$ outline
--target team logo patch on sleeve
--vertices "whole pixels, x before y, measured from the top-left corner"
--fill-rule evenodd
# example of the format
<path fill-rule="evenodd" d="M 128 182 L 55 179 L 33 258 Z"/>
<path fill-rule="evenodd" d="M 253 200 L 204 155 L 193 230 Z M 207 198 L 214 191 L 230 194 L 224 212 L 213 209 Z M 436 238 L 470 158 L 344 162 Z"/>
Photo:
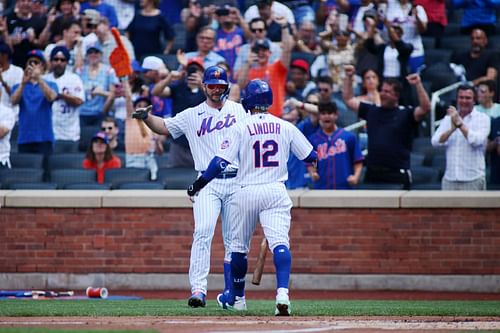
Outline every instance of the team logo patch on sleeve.
<path fill-rule="evenodd" d="M 230 145 L 230 144 L 229 140 L 225 139 L 221 144 L 221 149 L 227 149 Z"/>

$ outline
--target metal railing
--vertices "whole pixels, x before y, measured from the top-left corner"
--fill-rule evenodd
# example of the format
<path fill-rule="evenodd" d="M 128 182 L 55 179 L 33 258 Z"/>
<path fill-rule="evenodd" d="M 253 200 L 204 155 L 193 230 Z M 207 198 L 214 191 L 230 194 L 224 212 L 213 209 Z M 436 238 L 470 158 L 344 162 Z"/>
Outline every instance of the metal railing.
<path fill-rule="evenodd" d="M 432 93 L 431 96 L 430 127 L 430 131 L 431 137 L 434 135 L 435 129 L 439 124 L 440 120 L 435 120 L 436 114 L 436 106 L 440 101 L 440 96 L 441 96 L 454 90 L 464 82 L 460 81 L 440 89 Z"/>

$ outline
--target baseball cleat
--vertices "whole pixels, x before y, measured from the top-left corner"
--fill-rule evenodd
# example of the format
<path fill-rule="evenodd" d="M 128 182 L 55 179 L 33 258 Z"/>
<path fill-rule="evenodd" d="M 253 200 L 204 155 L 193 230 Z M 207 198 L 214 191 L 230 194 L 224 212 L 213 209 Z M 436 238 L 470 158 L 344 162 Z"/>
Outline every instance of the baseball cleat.
<path fill-rule="evenodd" d="M 247 310 L 245 297 L 243 296 L 244 297 L 235 296 L 234 302 L 230 302 L 228 298 L 229 298 L 229 295 L 224 293 L 225 294 L 218 294 L 217 298 L 217 302 L 220 307 L 224 309 L 238 311 L 245 311 Z"/>
<path fill-rule="evenodd" d="M 287 294 L 278 294 L 276 298 L 276 303 L 275 316 L 290 316 L 291 312 L 291 308 L 289 298 Z"/>
<path fill-rule="evenodd" d="M 200 307 L 205 307 L 206 303 L 206 297 L 204 293 L 200 292 L 193 292 L 191 296 L 188 301 L 188 305 L 191 307 L 195 308 Z"/>

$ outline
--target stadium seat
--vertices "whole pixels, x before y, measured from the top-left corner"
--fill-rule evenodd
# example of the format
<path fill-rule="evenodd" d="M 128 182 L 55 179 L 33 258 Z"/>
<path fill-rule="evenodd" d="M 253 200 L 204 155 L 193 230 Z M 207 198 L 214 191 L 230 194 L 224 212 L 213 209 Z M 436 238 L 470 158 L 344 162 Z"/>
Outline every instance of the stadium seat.
<path fill-rule="evenodd" d="M 66 153 L 62 154 L 54 154 L 49 156 L 48 162 L 48 166 L 49 170 L 62 169 L 81 169 L 84 158 L 85 160 L 85 155 L 82 153 Z"/>
<path fill-rule="evenodd" d="M 444 37 L 441 41 L 441 48 L 451 50 L 455 52 L 461 52 L 470 50 L 471 44 L 470 36 L 468 35 L 458 35 L 454 36 L 448 36 Z"/>
<path fill-rule="evenodd" d="M 43 182 L 44 169 L 38 168 L 12 168 L 10 169 L 0 169 L 0 183 L 4 189 L 9 189 L 11 184 L 18 183 L 39 183 Z"/>
<path fill-rule="evenodd" d="M 457 36 L 461 34 L 460 31 L 460 23 L 458 22 L 448 22 L 447 26 L 445 27 L 443 39 L 447 38 L 449 36 Z"/>
<path fill-rule="evenodd" d="M 39 169 L 43 168 L 43 154 L 27 153 L 11 153 L 10 157 L 11 167 L 14 168 L 39 168 Z"/>
<path fill-rule="evenodd" d="M 67 141 L 56 141 L 54 145 L 54 148 L 53 152 L 54 154 L 69 153 L 74 153 L 78 152 L 79 148 L 79 142 Z"/>
<path fill-rule="evenodd" d="M 418 184 L 435 183 L 439 183 L 439 172 L 437 169 L 430 167 L 420 166 L 416 166 L 411 168 L 412 178 L 412 184 Z"/>
<path fill-rule="evenodd" d="M 441 190 L 441 183 L 425 183 L 421 184 L 412 184 L 411 189 L 412 190 Z"/>
<path fill-rule="evenodd" d="M 86 152 L 90 144 L 92 138 L 99 130 L 100 132 L 100 126 L 82 126 L 81 129 L 80 133 L 80 137 L 79 150 L 82 152 Z"/>
<path fill-rule="evenodd" d="M 403 190 L 403 185 L 401 184 L 380 183 L 379 183 L 362 183 L 355 187 L 355 189 L 362 190 Z"/>
<path fill-rule="evenodd" d="M 446 155 L 443 151 L 443 153 L 437 153 L 433 154 L 431 163 L 431 167 L 439 169 L 444 171 L 446 167 Z"/>
<path fill-rule="evenodd" d="M 425 154 L 416 152 L 412 152 L 410 155 L 410 162 L 411 166 L 423 166 L 425 157 Z"/>
<path fill-rule="evenodd" d="M 433 92 L 457 82 L 457 78 L 454 73 L 449 64 L 449 61 L 440 61 L 428 65 L 421 73 L 422 81 L 431 82 L 431 91 Z M 439 51 L 431 51 L 434 52 L 441 52 Z"/>
<path fill-rule="evenodd" d="M 425 50 L 424 61 L 426 66 L 431 66 L 439 62 L 449 62 L 449 61 L 451 57 L 452 51 L 448 49 L 437 49 L 433 48 L 431 49 L 427 49 Z"/>
<path fill-rule="evenodd" d="M 177 59 L 177 55 L 175 54 L 170 54 L 166 55 L 162 54 L 156 54 L 154 55 L 162 59 L 168 69 L 172 71 L 173 70 L 178 70 L 178 69 L 180 65 Z M 184 47 L 183 45 L 182 49 Z"/>
<path fill-rule="evenodd" d="M 160 168 L 158 173 L 158 177 L 157 181 L 165 185 L 165 189 L 185 189 L 195 181 L 197 177 L 198 173 L 194 169 L 190 168 Z"/>
<path fill-rule="evenodd" d="M 178 49 L 184 50 L 186 46 L 186 30 L 183 24 L 181 23 L 177 23 L 173 25 L 173 27 L 175 34 L 175 39 L 172 48 L 171 53 L 175 53 Z"/>
<path fill-rule="evenodd" d="M 18 146 L 17 139 L 18 139 L 19 127 L 17 121 L 11 132 L 10 142 L 11 146 L 11 154 L 18 152 Z"/>
<path fill-rule="evenodd" d="M 97 175 L 95 170 L 87 169 L 56 169 L 50 171 L 50 181 L 58 184 L 58 188 L 65 188 L 68 184 L 87 183 L 97 183 Z"/>
<path fill-rule="evenodd" d="M 57 189 L 58 185 L 54 183 L 40 182 L 37 182 L 33 183 L 13 183 L 9 185 L 9 189 L 16 190 L 53 190 Z"/>
<path fill-rule="evenodd" d="M 63 186 L 63 189 L 68 190 L 110 190 L 111 188 L 111 184 L 100 184 L 95 182 L 93 183 L 73 183 L 67 184 Z"/>
<path fill-rule="evenodd" d="M 126 183 L 140 182 L 141 183 L 150 181 L 150 173 L 149 169 L 137 168 L 119 168 L 117 169 L 109 169 L 105 171 L 104 179 L 106 183 L 110 183 L 113 189 L 119 188 L 121 184 Z"/>
<path fill-rule="evenodd" d="M 152 182 L 141 182 L 123 183 L 119 185 L 118 189 L 122 190 L 129 189 L 127 190 L 138 189 L 159 190 L 161 190 L 165 189 L 165 185 L 161 183 L 150 181 Z"/>

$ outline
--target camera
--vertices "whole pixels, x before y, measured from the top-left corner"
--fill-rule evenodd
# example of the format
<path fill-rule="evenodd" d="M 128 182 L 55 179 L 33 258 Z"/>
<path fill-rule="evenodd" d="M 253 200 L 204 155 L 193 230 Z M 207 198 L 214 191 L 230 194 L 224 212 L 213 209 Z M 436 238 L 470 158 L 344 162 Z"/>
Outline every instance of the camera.
<path fill-rule="evenodd" d="M 230 14 L 229 9 L 223 8 L 219 9 L 218 8 L 215 12 L 216 15 L 221 16 L 226 16 Z"/>
<path fill-rule="evenodd" d="M 187 71 L 188 76 L 189 76 L 197 72 L 197 67 L 195 66 L 188 66 Z"/>

